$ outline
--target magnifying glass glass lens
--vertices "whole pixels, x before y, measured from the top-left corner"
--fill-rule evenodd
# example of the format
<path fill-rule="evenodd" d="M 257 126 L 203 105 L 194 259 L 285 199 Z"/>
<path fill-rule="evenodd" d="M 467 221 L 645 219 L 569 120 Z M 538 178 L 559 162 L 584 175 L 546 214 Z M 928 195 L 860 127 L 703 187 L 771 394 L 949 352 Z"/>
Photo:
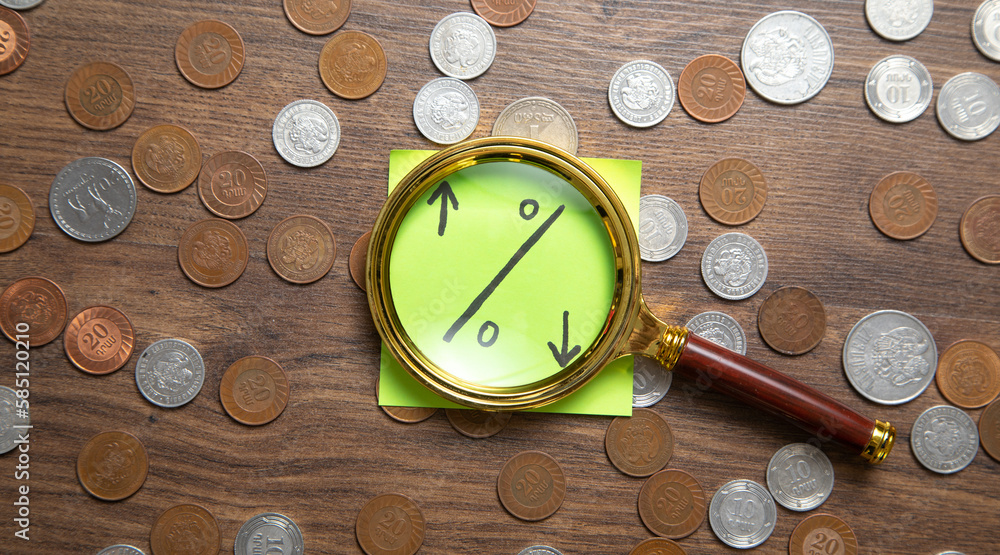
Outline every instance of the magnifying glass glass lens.
<path fill-rule="evenodd" d="M 517 387 L 541 381 L 560 372 L 594 344 L 607 321 L 615 292 L 615 256 L 609 234 L 598 212 L 579 190 L 556 173 L 526 162 L 494 161 L 464 167 L 433 184 L 404 215 L 390 252 L 389 271 L 390 290 L 397 318 L 413 345 L 436 366 L 460 380 L 487 387 Z"/>

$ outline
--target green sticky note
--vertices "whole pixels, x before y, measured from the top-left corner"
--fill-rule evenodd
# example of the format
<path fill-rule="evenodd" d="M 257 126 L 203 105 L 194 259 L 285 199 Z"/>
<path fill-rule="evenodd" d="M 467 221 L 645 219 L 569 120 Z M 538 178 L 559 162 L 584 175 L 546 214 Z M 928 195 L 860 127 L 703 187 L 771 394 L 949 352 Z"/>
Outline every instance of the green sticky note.
<path fill-rule="evenodd" d="M 508 386 L 533 382 L 557 372 L 593 342 L 608 312 L 615 279 L 609 240 L 595 211 L 571 186 L 548 172 L 527 164 L 489 163 L 462 169 L 429 189 L 406 215 L 394 242 L 389 273 L 395 311 L 408 335 L 432 361 L 456 377 L 483 385 Z M 615 415 L 631 415 L 632 358 L 624 357 L 607 365 L 592 381 L 568 397 L 535 410 L 545 412 Z M 412 379 L 383 346 L 380 373 L 380 401 L 382 405 L 458 408 Z M 634 227 L 638 220 L 641 162 L 598 159 L 584 159 L 613 186 L 629 213 Z M 391 151 L 389 171 L 389 191 L 410 171 L 435 151 Z M 585 279 L 561 279 L 557 284 L 547 278 L 569 269 Z"/>

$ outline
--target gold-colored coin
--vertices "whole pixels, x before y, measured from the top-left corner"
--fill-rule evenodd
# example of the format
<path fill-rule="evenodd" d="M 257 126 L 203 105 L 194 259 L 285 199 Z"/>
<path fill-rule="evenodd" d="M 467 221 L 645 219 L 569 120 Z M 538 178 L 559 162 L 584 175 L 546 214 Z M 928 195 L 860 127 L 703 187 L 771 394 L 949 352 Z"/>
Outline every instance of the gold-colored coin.
<path fill-rule="evenodd" d="M 1000 462 L 1000 400 L 996 400 L 989 405 L 982 413 L 979 418 L 978 427 L 981 445 L 986 452 L 992 457 Z"/>
<path fill-rule="evenodd" d="M 4 75 L 14 71 L 23 64 L 30 49 L 30 34 L 27 24 L 21 15 L 14 11 L 5 7 L 0 7 L 0 75 Z"/>
<path fill-rule="evenodd" d="M 332 268 L 336 255 L 336 244 L 333 234 L 328 225 L 318 218 L 307 215 L 294 215 L 280 222 L 270 233 L 267 243 L 267 258 L 273 270 L 282 278 L 292 283 L 305 284 L 314 282 L 324 277 Z"/>
<path fill-rule="evenodd" d="M 113 372 L 121 368 L 131 356 L 135 345 L 135 334 L 130 321 L 126 315 L 115 308 L 104 306 L 93 306 L 85 309 L 70 321 L 64 335 L 64 345 L 67 356 L 76 367 L 89 374 L 101 375 Z"/>
<path fill-rule="evenodd" d="M 186 189 L 197 177 L 202 167 L 202 154 L 198 142 L 190 132 L 180 126 L 163 124 L 149 129 L 138 138 L 132 150 L 132 166 L 140 182 L 155 192 L 164 193 L 174 193 Z"/>
<path fill-rule="evenodd" d="M 495 435 L 504 429 L 509 422 L 513 413 L 507 412 L 486 411 L 463 409 L 445 409 L 446 416 L 454 429 L 461 434 L 471 438 L 478 439 L 486 438 Z"/>
<path fill-rule="evenodd" d="M 638 508 L 641 519 L 648 529 L 659 536 L 674 539 L 683 538 L 693 533 L 703 522 L 706 514 L 706 503 L 704 490 L 699 482 L 692 476 L 684 471 L 670 469 L 660 471 L 649 478 L 643 485 L 639 493 Z"/>
<path fill-rule="evenodd" d="M 263 167 L 258 160 L 249 154 L 238 151 L 229 151 L 216 154 L 206 161 L 198 177 L 198 188 L 199 196 L 208 210 L 220 217 L 230 219 L 238 219 L 248 216 L 258 209 L 263 202 L 267 192 L 267 179 Z"/>
<path fill-rule="evenodd" d="M 633 410 L 632 417 L 616 417 L 608 427 L 605 439 L 606 452 L 613 465 L 628 476 L 642 477 L 649 476 L 663 469 L 672 457 L 674 445 L 671 429 L 665 420 L 657 413 L 649 409 L 639 408 Z"/>
<path fill-rule="evenodd" d="M 894 239 L 903 240 L 913 239 L 925 233 L 931 226 L 936 218 L 938 207 L 936 194 L 928 181 L 915 173 L 903 171 L 899 171 L 887 175 L 876 184 L 870 196 L 869 209 L 872 221 L 881 232 Z"/>
<path fill-rule="evenodd" d="M 1000 356 L 986 344 L 972 340 L 962 340 L 951 345 L 940 357 L 935 378 L 941 394 L 949 401 L 959 407 L 968 409 L 981 407 L 990 403 L 1000 395 Z"/>
<path fill-rule="evenodd" d="M 635 546 L 629 553 L 629 555 L 686 555 L 686 551 L 677 543 L 669 539 L 656 537 L 647 539 Z"/>
<path fill-rule="evenodd" d="M 965 249 L 975 259 L 987 264 L 1000 264 L 1000 195 L 989 195 L 976 200 L 963 214 L 960 225 L 960 238 Z"/>
<path fill-rule="evenodd" d="M 240 277 L 247 266 L 249 255 L 247 240 L 242 231 L 233 222 L 212 218 L 197 222 L 188 228 L 180 239 L 178 246 L 178 261 L 183 273 L 196 284 L 206 287 L 215 288 L 228 285 Z"/>
<path fill-rule="evenodd" d="M 425 421 L 436 413 L 438 409 L 431 407 L 409 407 L 380 405 L 382 409 L 390 418 L 399 422 L 409 424 L 417 423 Z M 376 403 L 380 404 L 379 397 L 379 390 L 380 384 L 377 378 L 375 387 Z"/>
<path fill-rule="evenodd" d="M 420 549 L 425 535 L 426 522 L 421 510 L 413 500 L 403 495 L 391 493 L 377 496 L 368 502 L 360 511 L 356 524 L 356 536 L 359 544 L 367 555 L 413 555 Z"/>
<path fill-rule="evenodd" d="M 852 529 L 840 518 L 827 514 L 815 514 L 805 519 L 793 530 L 789 543 L 789 555 L 828 555 L 857 555 L 859 551 L 857 538 Z"/>
<path fill-rule="evenodd" d="M 150 545 L 153 555 L 217 555 L 221 547 L 221 533 L 216 519 L 208 510 L 198 505 L 190 504 L 181 504 L 168 509 L 157 518 L 150 532 Z"/>
<path fill-rule="evenodd" d="M 352 248 L 349 259 L 349 268 L 351 277 L 356 284 L 362 291 L 366 291 L 366 285 L 365 270 L 367 257 L 367 253 L 370 241 L 371 232 L 367 232 L 359 237 Z"/>
<path fill-rule="evenodd" d="M 748 161 L 736 158 L 722 159 L 706 171 L 700 183 L 699 194 L 702 205 L 708 215 L 718 222 L 727 225 L 740 225 L 749 222 L 761 212 L 766 201 L 768 189 L 764 176 L 756 166 Z"/>
<path fill-rule="evenodd" d="M 115 501 L 127 498 L 136 492 L 144 483 L 148 470 L 148 460 L 146 451 L 142 443 L 132 434 L 114 431 L 97 434 L 86 443 L 78 456 L 77 467 L 78 479 L 85 490 L 96 498 L 109 501 Z"/>
<path fill-rule="evenodd" d="M 805 288 L 794 286 L 787 286 L 774 291 L 761 305 L 758 315 L 758 327 L 762 337 L 769 346 L 782 354 L 795 355 L 804 354 L 817 346 L 823 338 L 826 328 L 826 316 L 824 306 L 817 296 Z"/>
<path fill-rule="evenodd" d="M 331 33 L 340 28 L 346 21 L 350 13 L 352 5 L 352 0 L 283 0 L 283 6 L 286 16 L 291 24 L 301 31 L 313 35 L 323 35 Z"/>
<path fill-rule="evenodd" d="M 39 347 L 52 341 L 60 334 L 66 325 L 68 310 L 66 298 L 61 288 L 52 281 L 42 277 L 27 277 L 18 280 L 7 287 L 0 296 L 0 329 L 12 341 L 23 340 L 26 335 L 30 347 Z"/>
<path fill-rule="evenodd" d="M 132 113 L 135 103 L 135 91 L 133 83 L 127 72 L 118 65 L 108 62 L 92 62 L 77 68 L 70 77 L 65 87 L 65 102 L 70 115 L 83 126 L 95 130 L 107 130 L 117 127 L 126 121 Z"/>
<path fill-rule="evenodd" d="M 235 420 L 246 425 L 262 425 L 272 421 L 280 415 L 286 407 L 289 397 L 289 383 L 286 374 L 278 364 L 269 358 L 260 356 L 248 356 L 234 362 L 225 372 L 220 383 L 220 396 L 224 409 Z"/>
<path fill-rule="evenodd" d="M 746 83 L 743 73 L 735 62 L 723 56 L 708 53 L 693 60 L 684 68 L 679 78 L 677 87 L 678 97 L 682 106 L 691 116 L 700 121 L 708 123 L 716 123 L 731 118 L 741 108 L 746 92 Z"/>
<path fill-rule="evenodd" d="M 193 24 L 182 32 L 177 41 L 175 49 L 175 57 L 176 63 L 183 77 L 196 86 L 211 89 L 219 88 L 227 85 L 237 78 L 244 64 L 245 54 L 244 44 L 240 35 L 234 28 L 224 22 L 213 20 L 205 20 Z"/>
<path fill-rule="evenodd" d="M 319 61 L 319 70 L 322 81 L 329 90 L 340 97 L 351 100 L 364 98 L 374 93 L 382 85 L 387 73 L 387 58 L 379 41 L 370 35 L 359 31 L 344 31 L 331 38 L 322 49 Z"/>
<path fill-rule="evenodd" d="M 35 214 L 31 200 L 21 189 L 10 185 L 0 184 L 0 253 L 11 252 L 25 243 L 31 235 L 35 225 Z"/>
<path fill-rule="evenodd" d="M 566 491 L 566 478 L 561 466 L 548 454 L 537 451 L 525 451 L 514 456 L 505 463 L 498 478 L 498 495 L 502 504 L 508 512 L 517 518 L 527 521 L 537 521 L 545 519 L 556 512 L 564 500 Z"/>

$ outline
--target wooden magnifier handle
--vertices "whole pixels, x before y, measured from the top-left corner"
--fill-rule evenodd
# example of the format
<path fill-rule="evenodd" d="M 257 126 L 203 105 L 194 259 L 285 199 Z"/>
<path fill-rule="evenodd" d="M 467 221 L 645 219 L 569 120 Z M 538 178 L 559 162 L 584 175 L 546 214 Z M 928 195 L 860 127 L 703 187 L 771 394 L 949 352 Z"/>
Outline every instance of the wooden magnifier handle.
<path fill-rule="evenodd" d="M 705 386 L 782 417 L 814 435 L 821 440 L 832 440 L 855 449 L 870 463 L 878 464 L 887 456 L 894 442 L 895 430 L 892 425 L 863 416 L 844 404 L 805 384 L 692 333 L 687 335 L 686 342 L 672 370 L 693 380 L 700 386 Z"/>
<path fill-rule="evenodd" d="M 666 367 L 693 380 L 698 387 L 715 390 L 782 417 L 823 441 L 832 440 L 855 450 L 872 465 L 882 462 L 891 450 L 895 439 L 895 429 L 891 424 L 863 416 L 846 405 L 807 385 L 715 343 L 689 332 L 687 328 L 665 324 L 650 313 L 644 302 L 628 344 L 627 352 L 654 358 Z"/>

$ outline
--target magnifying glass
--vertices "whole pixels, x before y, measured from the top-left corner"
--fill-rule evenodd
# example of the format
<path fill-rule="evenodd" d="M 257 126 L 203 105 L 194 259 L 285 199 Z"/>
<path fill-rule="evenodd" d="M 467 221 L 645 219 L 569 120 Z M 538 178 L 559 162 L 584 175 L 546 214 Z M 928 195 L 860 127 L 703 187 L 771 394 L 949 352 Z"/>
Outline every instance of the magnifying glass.
<path fill-rule="evenodd" d="M 893 446 L 896 429 L 888 423 L 867 418 L 819 391 L 694 334 L 682 326 L 666 325 L 653 315 L 642 299 L 638 242 L 627 211 L 608 183 L 585 162 L 554 146 L 524 138 L 490 137 L 463 142 L 434 154 L 407 174 L 387 199 L 374 224 L 367 257 L 366 280 L 368 301 L 376 328 L 392 355 L 408 373 L 430 390 L 457 404 L 482 410 L 521 410 L 542 406 L 566 397 L 584 385 L 610 362 L 625 355 L 646 356 L 709 387 L 783 417 L 821 439 L 836 441 L 856 450 L 870 463 L 881 463 Z"/>

